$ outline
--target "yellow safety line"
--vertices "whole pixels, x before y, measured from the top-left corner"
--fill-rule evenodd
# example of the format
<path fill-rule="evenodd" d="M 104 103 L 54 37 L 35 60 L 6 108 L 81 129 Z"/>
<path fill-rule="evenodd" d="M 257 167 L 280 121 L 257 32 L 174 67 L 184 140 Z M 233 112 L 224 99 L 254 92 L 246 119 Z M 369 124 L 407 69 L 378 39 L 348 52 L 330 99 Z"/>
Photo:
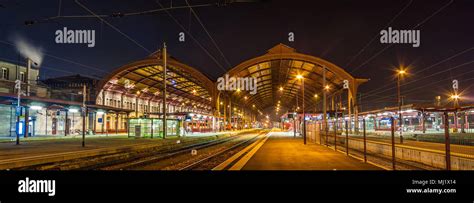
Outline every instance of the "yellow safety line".
<path fill-rule="evenodd" d="M 258 143 L 262 138 L 258 138 L 260 139 L 245 148 L 234 155 L 228 159 L 212 169 L 213 170 L 223 170 L 234 161 L 240 157 L 243 154 L 248 151 Z"/>
<path fill-rule="evenodd" d="M 267 140 L 270 136 L 268 133 L 265 138 L 260 142 L 250 151 L 246 154 L 235 164 L 230 168 L 228 169 L 231 170 L 241 170 L 250 159 L 259 149 Z"/>

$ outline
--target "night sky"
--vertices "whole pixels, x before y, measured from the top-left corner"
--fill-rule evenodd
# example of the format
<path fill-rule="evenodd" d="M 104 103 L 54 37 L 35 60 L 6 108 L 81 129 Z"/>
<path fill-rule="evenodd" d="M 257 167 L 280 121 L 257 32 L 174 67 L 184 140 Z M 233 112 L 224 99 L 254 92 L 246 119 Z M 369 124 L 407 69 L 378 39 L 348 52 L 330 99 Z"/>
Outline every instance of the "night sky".
<path fill-rule="evenodd" d="M 402 92 L 406 97 L 405 103 L 432 102 L 436 95 L 444 96 L 451 90 L 451 79 L 459 79 L 464 103 L 474 103 L 474 0 L 455 1 L 441 0 L 419 1 L 402 0 L 384 1 L 348 1 L 337 0 L 320 2 L 312 1 L 266 1 L 251 3 L 234 3 L 223 6 L 198 7 L 194 9 L 223 53 L 226 59 L 222 57 L 188 8 L 169 10 L 172 15 L 218 60 L 216 64 L 188 35 L 185 42 L 178 42 L 178 33 L 183 30 L 166 12 L 122 17 L 104 17 L 102 18 L 145 48 L 139 46 L 97 18 L 59 18 L 52 20 L 42 19 L 58 16 L 58 10 L 62 16 L 82 16 L 91 14 L 72 0 L 34 0 L 28 1 L 0 0 L 0 60 L 24 63 L 15 48 L 9 44 L 19 37 L 38 47 L 46 54 L 41 65 L 41 79 L 65 75 L 80 74 L 100 78 L 121 65 L 143 58 L 160 47 L 163 42 L 167 43 L 169 53 L 181 61 L 200 70 L 214 81 L 232 67 L 246 60 L 263 54 L 270 48 L 281 42 L 294 48 L 299 52 L 320 57 L 341 67 L 359 78 L 370 78 L 369 82 L 361 86 L 362 100 L 362 110 L 391 105 L 396 101 L 396 89 L 393 69 L 401 65 L 409 67 L 410 75 L 403 80 Z M 80 0 L 82 4 L 97 14 L 128 13 L 162 8 L 153 0 L 118 1 L 106 0 L 100 1 Z M 408 44 L 381 45 L 379 32 L 388 27 L 406 30 L 419 29 L 421 33 L 421 45 L 417 49 Z M 87 29 L 96 31 L 96 45 L 92 49 L 83 44 L 55 44 L 55 31 L 65 27 L 72 29 Z M 216 3 L 210 0 L 188 1 L 192 5 Z M 172 6 L 186 6 L 185 0 L 174 0 Z M 295 32 L 295 42 L 288 42 L 288 32 Z M 161 0 L 163 7 L 169 7 L 171 2 L 167 0 Z M 36 21 L 31 25 L 25 25 L 25 21 Z"/>

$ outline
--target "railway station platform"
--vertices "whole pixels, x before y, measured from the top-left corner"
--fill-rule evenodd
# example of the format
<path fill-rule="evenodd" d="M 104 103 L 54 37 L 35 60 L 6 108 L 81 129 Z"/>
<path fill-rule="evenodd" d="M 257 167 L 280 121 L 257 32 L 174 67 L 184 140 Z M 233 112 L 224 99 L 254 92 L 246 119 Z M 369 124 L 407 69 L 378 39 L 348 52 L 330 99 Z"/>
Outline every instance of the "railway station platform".
<path fill-rule="evenodd" d="M 294 139 L 293 133 L 283 132 L 271 132 L 268 138 L 264 143 L 240 170 L 382 170 L 382 169 L 346 155 L 324 146 L 308 142 L 307 145 L 303 145 L 303 138 L 298 136 Z"/>

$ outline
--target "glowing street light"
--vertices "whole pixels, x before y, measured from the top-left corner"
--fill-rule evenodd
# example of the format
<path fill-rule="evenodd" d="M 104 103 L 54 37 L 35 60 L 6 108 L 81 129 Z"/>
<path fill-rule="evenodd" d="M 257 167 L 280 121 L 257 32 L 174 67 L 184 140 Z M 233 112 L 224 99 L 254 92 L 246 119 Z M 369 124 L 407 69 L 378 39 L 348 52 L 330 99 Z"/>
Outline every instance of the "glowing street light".
<path fill-rule="evenodd" d="M 283 91 L 283 87 L 280 86 L 279 91 Z"/>
<path fill-rule="evenodd" d="M 296 77 L 297 79 L 302 81 L 302 107 L 303 123 L 303 137 L 304 143 L 306 146 L 306 127 L 305 110 L 305 101 L 304 86 L 304 77 L 301 75 L 297 75 Z"/>
<path fill-rule="evenodd" d="M 407 74 L 407 71 L 402 67 L 400 67 L 397 71 L 397 92 L 398 104 L 399 120 L 399 124 L 400 132 L 399 130 L 400 138 L 400 143 L 403 144 L 403 132 L 402 134 L 403 128 L 403 122 L 401 110 L 402 103 L 401 102 L 401 94 L 400 85 L 401 77 L 406 74 Z"/>
<path fill-rule="evenodd" d="M 456 101 L 460 99 L 460 95 L 456 94 L 454 94 L 450 96 L 450 98 Z"/>

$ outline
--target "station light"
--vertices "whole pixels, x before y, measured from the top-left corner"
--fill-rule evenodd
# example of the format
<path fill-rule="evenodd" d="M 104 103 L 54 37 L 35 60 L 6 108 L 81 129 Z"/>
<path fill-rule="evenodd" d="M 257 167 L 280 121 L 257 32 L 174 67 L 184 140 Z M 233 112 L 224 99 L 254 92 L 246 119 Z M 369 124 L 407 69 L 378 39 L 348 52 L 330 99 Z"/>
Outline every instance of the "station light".
<path fill-rule="evenodd" d="M 243 98 L 246 100 L 249 98 L 246 96 Z"/>
<path fill-rule="evenodd" d="M 68 109 L 68 112 L 74 113 L 78 113 L 79 110 L 75 108 L 71 108 L 73 109 Z"/>
<path fill-rule="evenodd" d="M 454 94 L 450 96 L 451 99 L 456 100 L 460 99 L 460 95 L 458 94 Z"/>
<path fill-rule="evenodd" d="M 400 75 L 403 75 L 407 73 L 405 69 L 401 68 L 398 70 L 397 69 L 397 73 Z"/>
<path fill-rule="evenodd" d="M 326 85 L 325 88 L 327 90 L 331 89 L 330 88 L 329 85 Z"/>
<path fill-rule="evenodd" d="M 40 110 L 44 107 L 40 106 L 34 105 L 29 107 L 33 110 Z"/>
<path fill-rule="evenodd" d="M 279 90 L 282 91 L 283 91 L 283 87 L 280 86 Z"/>
<path fill-rule="evenodd" d="M 302 79 L 304 77 L 301 75 L 297 75 L 296 78 L 298 79 Z"/>
<path fill-rule="evenodd" d="M 316 98 L 318 98 L 318 95 L 316 94 L 313 96 Z"/>

